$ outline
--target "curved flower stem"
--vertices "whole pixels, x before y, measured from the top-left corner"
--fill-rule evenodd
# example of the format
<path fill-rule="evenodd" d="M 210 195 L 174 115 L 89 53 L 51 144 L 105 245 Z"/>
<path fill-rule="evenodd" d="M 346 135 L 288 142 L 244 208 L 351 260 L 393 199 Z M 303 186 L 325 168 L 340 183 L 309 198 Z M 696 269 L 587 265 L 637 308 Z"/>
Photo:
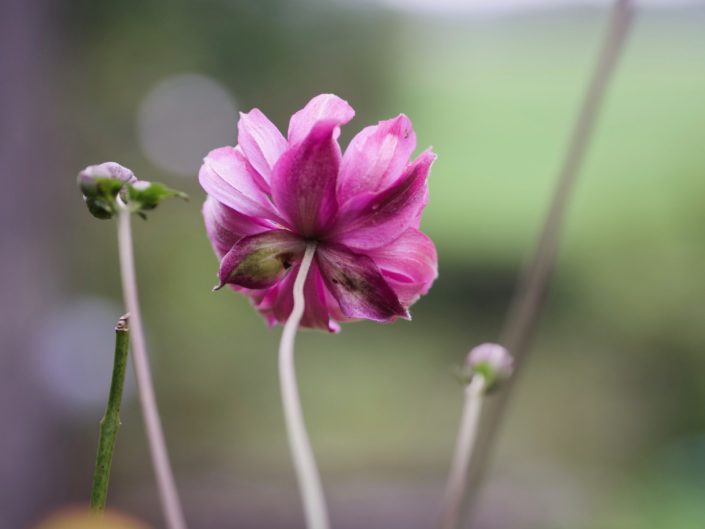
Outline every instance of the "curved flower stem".
<path fill-rule="evenodd" d="M 128 315 L 126 314 L 119 319 L 115 329 L 116 334 L 113 370 L 107 405 L 104 415 L 100 422 L 99 440 L 90 503 L 91 509 L 97 513 L 102 513 L 105 509 L 115 442 L 120 424 L 119 416 L 125 378 L 125 374 L 128 358 L 129 333 L 128 326 Z"/>
<path fill-rule="evenodd" d="M 320 478 L 305 425 L 297 385 L 294 361 L 294 344 L 296 332 L 304 312 L 305 302 L 303 291 L 305 282 L 316 248 L 316 243 L 309 243 L 307 247 L 293 287 L 293 310 L 283 329 L 279 350 L 279 370 L 284 412 L 288 437 L 302 499 L 307 529 L 328 529 L 330 524 Z"/>
<path fill-rule="evenodd" d="M 569 201 L 594 131 L 596 121 L 601 109 L 605 93 L 619 60 L 634 17 L 635 8 L 633 0 L 615 0 L 609 23 L 595 67 L 569 141 L 566 153 L 557 180 L 556 188 L 535 250 L 521 278 L 503 328 L 500 341 L 515 357 L 515 375 L 488 409 L 486 424 L 480 437 L 471 463 L 468 480 L 469 493 L 467 504 L 472 508 L 485 472 L 499 427 L 501 419 L 504 415 L 512 388 L 516 385 L 517 376 L 525 363 L 530 343 L 538 323 L 554 268 L 560 234 Z"/>
<path fill-rule="evenodd" d="M 118 196 L 120 209 L 118 215 L 118 241 L 123 294 L 130 315 L 131 337 L 133 360 L 145 426 L 161 503 L 168 529 L 187 529 L 169 459 L 155 396 L 143 330 L 138 298 L 131 229 L 131 213 Z"/>
<path fill-rule="evenodd" d="M 486 388 L 485 378 L 479 373 L 474 375 L 472 379 L 465 389 L 465 396 L 463 412 L 445 493 L 443 510 L 440 525 L 440 529 L 454 529 L 458 527 L 463 501 L 468 468 L 476 441 L 484 392 Z"/>

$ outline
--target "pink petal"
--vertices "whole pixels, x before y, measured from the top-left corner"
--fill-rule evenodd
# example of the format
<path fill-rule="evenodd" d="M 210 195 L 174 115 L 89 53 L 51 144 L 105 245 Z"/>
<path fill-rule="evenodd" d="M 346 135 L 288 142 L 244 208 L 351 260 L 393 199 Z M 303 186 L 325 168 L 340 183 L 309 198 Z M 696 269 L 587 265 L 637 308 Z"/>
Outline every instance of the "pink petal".
<path fill-rule="evenodd" d="M 336 298 L 326 285 L 324 293 L 325 295 L 325 301 L 328 308 L 331 319 L 337 322 L 346 322 L 355 321 L 355 318 L 349 317 L 346 316 L 341 309 L 339 304 Z M 324 282 L 325 285 L 325 279 Z"/>
<path fill-rule="evenodd" d="M 364 192 L 355 196 L 344 205 L 332 237 L 336 241 L 352 248 L 365 250 L 382 246 L 395 240 L 410 227 L 417 227 L 421 213 L 428 199 L 427 177 L 436 155 L 429 149 L 420 155 L 407 169 L 404 175 L 388 188 L 378 193 Z"/>
<path fill-rule="evenodd" d="M 208 195 L 202 209 L 207 234 L 216 254 L 222 258 L 238 240 L 245 236 L 263 232 L 275 227 L 272 223 L 244 215 L 220 203 L 212 197 Z"/>
<path fill-rule="evenodd" d="M 304 108 L 292 115 L 289 125 L 288 134 L 289 144 L 293 145 L 302 141 L 306 138 L 316 123 L 329 120 L 335 121 L 340 126 L 349 122 L 354 116 L 355 112 L 347 102 L 332 94 L 322 94 L 313 98 Z M 338 128 L 334 133 L 336 140 L 340 132 Z"/>
<path fill-rule="evenodd" d="M 412 304 L 422 295 L 427 293 L 438 274 L 437 267 L 437 253 L 434 245 L 430 238 L 414 228 L 410 228 L 394 241 L 377 249 L 369 250 L 367 253 L 374 261 L 391 287 L 395 291 L 403 306 L 408 307 Z"/>
<path fill-rule="evenodd" d="M 337 203 L 335 193 L 336 180 L 340 161 L 340 149 L 332 134 L 340 122 L 333 120 L 327 120 L 316 123 L 304 140 L 284 153 L 275 166 L 272 178 L 272 197 L 279 211 L 283 213 L 299 234 L 305 237 L 315 237 L 321 234 L 331 223 L 337 211 Z"/>
<path fill-rule="evenodd" d="M 276 162 L 286 149 L 288 145 L 286 140 L 277 128 L 260 110 L 255 108 L 248 113 L 241 113 L 238 125 L 238 142 L 248 160 L 256 171 L 263 177 L 264 181 L 268 184 L 270 180 L 272 170 Z"/>
<path fill-rule="evenodd" d="M 272 230 L 265 232 L 245 237 L 235 243 L 221 261 L 219 276 L 222 285 L 232 284 L 251 289 L 261 289 L 270 287 L 283 277 L 296 261 L 300 259 L 305 249 L 305 242 L 290 232 L 283 230 Z"/>
<path fill-rule="evenodd" d="M 318 265 L 314 260 L 308 273 L 304 287 L 305 308 L 301 323 L 303 327 L 324 329 L 336 333 L 340 328 L 335 322 L 330 320 L 326 293 L 327 289 L 323 281 Z M 277 321 L 285 324 L 293 309 L 293 285 L 301 263 L 297 263 L 292 269 L 287 277 L 278 285 L 276 299 L 273 304 L 273 312 Z"/>
<path fill-rule="evenodd" d="M 274 292 L 275 296 L 270 300 L 272 312 L 277 321 L 283 324 L 286 322 L 293 309 L 293 286 L 300 267 L 300 263 L 296 263 L 290 272 L 275 288 Z"/>
<path fill-rule="evenodd" d="M 319 247 L 316 253 L 316 259 L 319 265 L 326 284 L 338 302 L 344 315 L 350 318 L 362 318 L 377 321 L 393 321 L 397 316 L 408 317 L 408 313 L 400 303 L 395 293 L 386 281 L 372 259 L 365 255 L 354 253 L 342 245 L 326 244 Z"/>
<path fill-rule="evenodd" d="M 341 321 L 346 320 L 340 311 L 338 304 L 324 283 L 317 265 L 314 259 L 304 287 L 305 308 L 301 324 L 304 327 L 325 329 L 331 332 L 339 332 L 340 326 L 330 317 L 334 314 L 340 315 Z M 270 287 L 258 290 L 245 288 L 235 285 L 229 285 L 235 290 L 248 296 L 255 307 L 265 319 L 270 327 L 278 323 L 285 323 L 291 313 L 293 306 L 293 285 L 301 263 L 296 263 L 284 278 Z"/>
<path fill-rule="evenodd" d="M 401 176 L 409 161 L 410 156 L 416 146 L 416 137 L 410 121 L 405 115 L 401 114 L 395 118 L 380 122 L 377 126 L 367 127 L 354 137 L 346 150 L 342 159 L 338 184 L 338 201 L 343 204 L 352 197 L 362 192 L 374 192 L 384 190 Z"/>
<path fill-rule="evenodd" d="M 199 173 L 199 180 L 201 185 L 208 194 L 227 206 L 242 214 L 271 220 L 282 223 L 267 195 L 256 182 L 257 176 L 243 154 L 238 148 L 228 147 L 221 147 L 210 152 L 205 158 Z"/>
<path fill-rule="evenodd" d="M 339 326 L 330 320 L 326 294 L 327 288 L 325 284 L 318 265 L 314 259 L 306 281 L 304 286 L 305 308 L 301 323 L 304 327 L 324 329 L 333 332 L 339 331 Z"/>

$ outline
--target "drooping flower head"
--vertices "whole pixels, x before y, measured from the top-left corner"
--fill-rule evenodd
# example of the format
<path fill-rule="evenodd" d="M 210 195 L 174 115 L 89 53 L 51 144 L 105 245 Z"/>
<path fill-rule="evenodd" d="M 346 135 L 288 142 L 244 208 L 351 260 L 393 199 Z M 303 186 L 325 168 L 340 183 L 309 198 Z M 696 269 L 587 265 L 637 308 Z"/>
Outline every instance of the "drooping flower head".
<path fill-rule="evenodd" d="M 437 274 L 437 255 L 432 241 L 419 230 L 421 215 L 428 199 L 427 176 L 436 155 L 429 149 L 410 162 L 417 141 L 410 120 L 404 115 L 364 128 L 353 139 L 343 154 L 337 140 L 342 126 L 351 120 L 355 113 L 348 103 L 333 94 L 319 95 L 291 117 L 286 139 L 258 108 L 240 116 L 238 127 L 238 146 L 215 149 L 206 156 L 198 177 L 208 196 L 203 209 L 207 233 L 220 260 L 220 286 L 226 284 L 248 296 L 270 325 L 287 320 L 293 308 L 293 283 L 308 242 L 317 244 L 313 261 L 304 286 L 305 311 L 300 325 L 336 331 L 338 322 L 365 319 L 386 322 L 409 317 L 408 308 L 429 289 Z"/>

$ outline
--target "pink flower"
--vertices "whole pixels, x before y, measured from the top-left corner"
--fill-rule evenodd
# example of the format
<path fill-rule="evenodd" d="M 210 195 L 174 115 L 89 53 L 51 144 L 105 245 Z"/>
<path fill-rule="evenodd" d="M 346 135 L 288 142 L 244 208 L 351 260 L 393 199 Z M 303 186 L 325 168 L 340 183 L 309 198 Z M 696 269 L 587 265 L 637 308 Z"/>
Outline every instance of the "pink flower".
<path fill-rule="evenodd" d="M 428 201 L 427 176 L 436 155 L 429 149 L 409 163 L 416 141 L 410 120 L 404 114 L 362 130 L 353 139 L 343 155 L 339 145 L 340 126 L 350 121 L 355 113 L 348 103 L 335 95 L 325 94 L 317 96 L 290 118 L 287 140 L 258 108 L 241 115 L 238 125 L 238 146 L 215 149 L 206 156 L 198 177 L 208 196 L 203 209 L 207 233 L 220 260 L 219 281 L 247 295 L 270 325 L 286 321 L 293 307 L 293 283 L 308 241 L 318 243 L 304 289 L 306 305 L 301 326 L 337 330 L 337 322 L 364 319 L 386 322 L 409 317 L 408 308 L 429 289 L 437 274 L 437 256 L 433 242 L 418 230 L 422 211 Z"/>

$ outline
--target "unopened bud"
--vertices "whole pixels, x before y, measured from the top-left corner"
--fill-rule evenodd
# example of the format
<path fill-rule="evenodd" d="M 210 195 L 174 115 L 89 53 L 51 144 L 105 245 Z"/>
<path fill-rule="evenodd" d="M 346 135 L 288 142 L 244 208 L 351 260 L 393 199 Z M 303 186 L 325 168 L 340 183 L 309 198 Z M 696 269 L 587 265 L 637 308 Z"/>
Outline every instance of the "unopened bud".
<path fill-rule="evenodd" d="M 175 197 L 187 199 L 187 194 L 168 187 L 161 183 L 138 180 L 131 170 L 115 162 L 106 162 L 101 164 L 86 167 L 78 176 L 78 183 L 89 211 L 97 218 L 109 219 L 119 212 L 118 201 L 118 194 L 122 204 L 130 212 L 135 213 L 146 219 L 145 212 L 154 209 L 164 199 Z"/>
<path fill-rule="evenodd" d="M 106 162 L 101 164 L 89 166 L 79 173 L 77 181 L 89 211 L 97 218 L 106 219 L 112 218 L 117 211 L 116 197 L 125 185 L 137 181 L 133 171 L 115 162 Z"/>
<path fill-rule="evenodd" d="M 85 196 L 97 193 L 99 182 L 103 179 L 114 179 L 124 183 L 129 183 L 137 181 L 137 179 L 131 170 L 115 162 L 106 162 L 101 164 L 89 166 L 84 169 L 78 174 L 78 183 Z"/>
<path fill-rule="evenodd" d="M 498 384 L 510 377 L 513 371 L 514 361 L 512 356 L 505 348 L 498 344 L 494 343 L 484 343 L 473 348 L 468 354 L 466 358 L 466 366 L 473 375 L 478 374 L 485 378 L 487 391 L 496 388 Z"/>

